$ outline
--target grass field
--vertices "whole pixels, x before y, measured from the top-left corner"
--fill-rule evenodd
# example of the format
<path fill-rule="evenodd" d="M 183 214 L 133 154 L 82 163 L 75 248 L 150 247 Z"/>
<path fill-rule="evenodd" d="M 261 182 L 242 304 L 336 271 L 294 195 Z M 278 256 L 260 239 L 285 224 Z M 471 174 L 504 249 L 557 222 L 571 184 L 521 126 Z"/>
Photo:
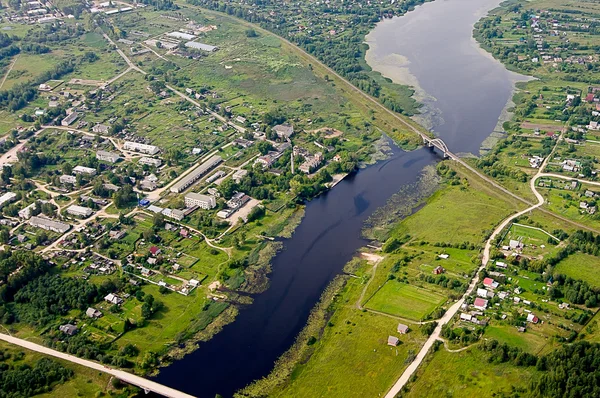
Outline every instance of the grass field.
<path fill-rule="evenodd" d="M 531 353 L 536 354 L 543 350 L 545 346 L 549 343 L 548 337 L 531 330 L 528 330 L 524 333 L 519 333 L 515 326 L 509 325 L 489 325 L 485 331 L 485 338 L 494 339 L 502 343 L 506 343 L 512 347 L 517 347 Z"/>
<path fill-rule="evenodd" d="M 392 280 L 386 282 L 366 304 L 368 308 L 386 313 L 416 320 L 421 320 L 433 311 L 437 307 L 446 301 L 446 297 L 431 291 L 402 283 Z"/>
<path fill-rule="evenodd" d="M 396 331 L 398 322 L 391 318 L 358 310 L 354 305 L 359 296 L 363 286 L 359 279 L 351 279 L 328 326 L 315 345 L 315 350 L 309 361 L 298 365 L 295 369 L 288 386 L 273 397 L 375 397 L 390 386 L 407 365 L 405 361 L 411 352 L 417 352 L 424 339 L 418 331 L 410 332 L 406 335 L 398 336 L 402 342 L 397 348 L 387 346 L 388 335 L 397 335 Z"/>
<path fill-rule="evenodd" d="M 555 271 L 559 273 L 564 274 L 573 278 L 583 280 L 595 287 L 600 287 L 600 258 L 598 257 L 582 253 L 576 253 L 570 255 L 555 266 Z"/>
<path fill-rule="evenodd" d="M 475 348 L 453 354 L 441 348 L 430 357 L 428 362 L 420 368 L 416 382 L 410 385 L 410 391 L 402 396 L 411 398 L 432 397 L 488 397 L 509 395 L 514 387 L 526 387 L 528 383 L 536 373 L 534 368 L 515 367 L 509 364 L 487 364 L 487 354 Z"/>

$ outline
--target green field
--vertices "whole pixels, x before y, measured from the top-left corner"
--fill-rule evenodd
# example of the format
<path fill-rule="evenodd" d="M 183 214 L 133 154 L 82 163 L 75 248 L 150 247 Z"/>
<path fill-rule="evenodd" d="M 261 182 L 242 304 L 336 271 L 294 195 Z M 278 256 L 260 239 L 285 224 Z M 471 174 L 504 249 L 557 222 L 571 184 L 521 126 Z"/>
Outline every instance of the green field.
<path fill-rule="evenodd" d="M 386 282 L 366 304 L 367 308 L 397 316 L 404 317 L 416 320 L 420 320 L 424 318 L 440 305 L 445 302 L 447 298 L 441 295 L 431 291 L 402 283 L 392 280 Z"/>
<path fill-rule="evenodd" d="M 271 395 L 277 397 L 375 397 L 388 389 L 407 366 L 406 359 L 409 354 L 417 352 L 425 338 L 417 331 L 411 331 L 407 335 L 399 336 L 402 343 L 396 347 L 387 346 L 388 335 L 396 335 L 397 321 L 388 317 L 361 311 L 354 306 L 345 303 L 355 303 L 359 296 L 363 286 L 358 279 L 352 279 L 327 327 L 315 345 L 315 350 L 309 361 L 297 365 L 288 384 L 284 390 Z"/>
<path fill-rule="evenodd" d="M 600 287 L 600 257 L 590 255 L 583 253 L 577 253 L 569 255 L 566 259 L 559 262 L 555 267 L 555 272 L 567 275 L 575 279 L 579 279 L 584 281 L 595 287 Z"/>
<path fill-rule="evenodd" d="M 437 192 L 428 200 L 427 205 L 401 223 L 392 234 L 402 236 L 409 234 L 419 240 L 423 240 L 433 243 L 441 242 L 446 243 L 457 243 L 470 242 L 476 244 L 482 244 L 485 238 L 500 221 L 514 211 L 518 207 L 484 184 L 478 178 L 472 177 L 469 172 L 464 172 L 468 180 L 467 187 L 452 186 Z"/>
<path fill-rule="evenodd" d="M 419 369 L 417 381 L 410 385 L 409 393 L 401 395 L 405 397 L 415 398 L 428 397 L 454 397 L 458 398 L 467 397 L 482 397 L 509 396 L 514 386 L 524 388 L 536 373 L 534 368 L 515 367 L 509 364 L 489 364 L 487 360 L 487 354 L 476 348 L 451 354 L 442 347 L 430 357 L 428 361 Z"/>
<path fill-rule="evenodd" d="M 491 325 L 486 328 L 485 333 L 486 338 L 498 340 L 499 342 L 507 344 L 512 347 L 517 347 L 537 355 L 549 342 L 548 337 L 530 329 L 523 333 L 518 332 L 515 326 L 509 325 Z"/>

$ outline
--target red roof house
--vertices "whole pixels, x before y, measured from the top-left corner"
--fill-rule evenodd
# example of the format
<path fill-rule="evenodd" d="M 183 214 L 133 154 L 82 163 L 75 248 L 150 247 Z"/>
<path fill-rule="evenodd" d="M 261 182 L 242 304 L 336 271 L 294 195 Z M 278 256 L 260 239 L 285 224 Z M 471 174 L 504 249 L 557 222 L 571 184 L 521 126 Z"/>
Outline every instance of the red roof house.
<path fill-rule="evenodd" d="M 160 254 L 161 251 L 160 248 L 159 248 L 155 246 L 151 246 L 149 250 L 152 255 L 155 256 L 159 254 Z"/>
<path fill-rule="evenodd" d="M 591 101 L 592 103 L 594 99 L 594 95 L 593 93 L 589 93 L 589 95 L 588 93 L 585 99 L 586 101 L 591 103 Z"/>
<path fill-rule="evenodd" d="M 473 304 L 475 308 L 482 310 L 484 310 L 487 308 L 488 300 L 486 300 L 482 298 L 476 298 Z"/>

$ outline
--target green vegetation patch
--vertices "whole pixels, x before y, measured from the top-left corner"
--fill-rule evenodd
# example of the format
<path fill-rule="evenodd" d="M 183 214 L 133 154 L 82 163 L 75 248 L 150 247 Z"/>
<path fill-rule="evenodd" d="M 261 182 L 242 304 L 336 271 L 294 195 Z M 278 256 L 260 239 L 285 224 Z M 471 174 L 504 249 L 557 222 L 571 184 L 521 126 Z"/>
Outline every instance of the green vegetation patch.
<path fill-rule="evenodd" d="M 383 285 L 367 303 L 368 308 L 386 313 L 417 320 L 423 319 L 440 305 L 446 301 L 447 297 L 431 291 L 391 280 Z"/>
<path fill-rule="evenodd" d="M 555 272 L 569 276 L 575 279 L 587 281 L 586 282 L 594 287 L 600 287 L 600 259 L 599 257 L 583 253 L 576 253 L 570 255 L 558 263 L 555 267 Z"/>

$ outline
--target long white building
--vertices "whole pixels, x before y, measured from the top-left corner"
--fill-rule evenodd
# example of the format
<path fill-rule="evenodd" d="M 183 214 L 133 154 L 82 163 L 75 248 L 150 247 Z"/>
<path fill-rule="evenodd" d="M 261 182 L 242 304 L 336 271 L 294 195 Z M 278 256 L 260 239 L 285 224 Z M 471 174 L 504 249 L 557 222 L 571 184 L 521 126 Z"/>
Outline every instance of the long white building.
<path fill-rule="evenodd" d="M 133 151 L 146 154 L 153 155 L 157 154 L 160 150 L 160 148 L 156 146 L 128 141 L 127 140 L 124 144 L 123 148 L 124 150 Z"/>
<path fill-rule="evenodd" d="M 174 193 L 180 193 L 189 187 L 197 181 L 204 175 L 213 168 L 217 166 L 223 160 L 219 155 L 214 155 L 207 160 L 171 187 L 170 191 Z"/>

